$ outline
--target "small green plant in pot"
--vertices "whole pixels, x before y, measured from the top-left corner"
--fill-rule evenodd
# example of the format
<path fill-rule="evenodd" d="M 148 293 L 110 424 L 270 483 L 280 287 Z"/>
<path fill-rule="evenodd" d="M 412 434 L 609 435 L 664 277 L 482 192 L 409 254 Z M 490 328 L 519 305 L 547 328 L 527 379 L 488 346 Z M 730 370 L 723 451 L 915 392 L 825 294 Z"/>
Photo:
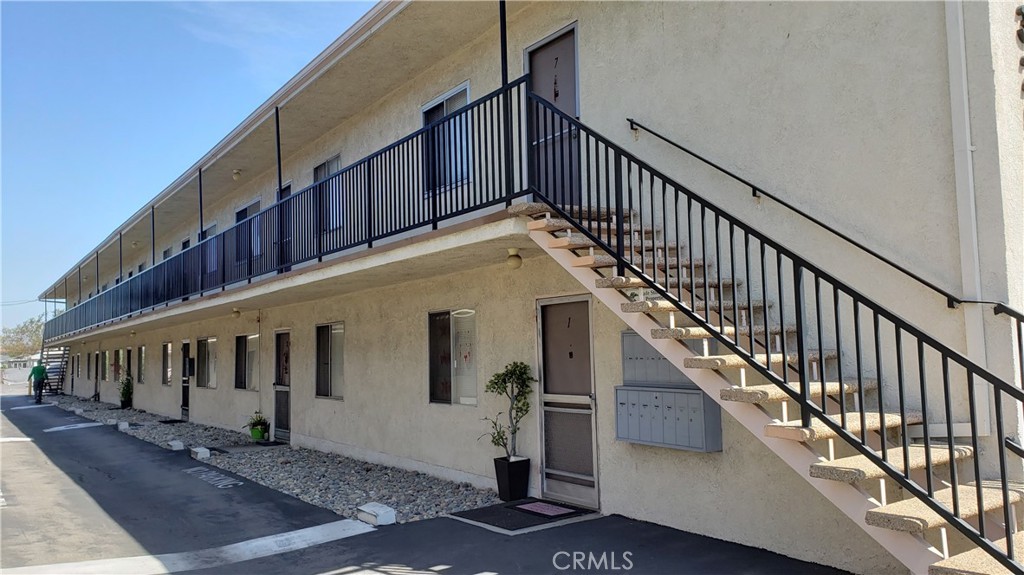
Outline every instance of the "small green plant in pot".
<path fill-rule="evenodd" d="M 133 397 L 133 380 L 130 374 L 120 379 L 119 384 L 119 391 L 121 407 L 123 409 L 127 409 L 132 407 Z"/>
<path fill-rule="evenodd" d="M 520 423 L 531 410 L 530 396 L 532 392 L 532 383 L 537 381 L 532 375 L 530 366 L 522 362 L 514 362 L 507 365 L 504 370 L 494 374 L 486 386 L 485 391 L 504 397 L 508 400 L 508 409 L 504 412 L 500 412 L 494 417 L 482 418 L 491 425 L 491 431 L 480 436 L 489 436 L 492 444 L 503 449 L 506 455 L 494 459 L 496 478 L 500 498 L 506 502 L 525 498 L 528 494 L 530 459 L 518 456 L 517 449 L 517 435 L 520 429 Z"/>
<path fill-rule="evenodd" d="M 248 422 L 244 427 L 249 428 L 253 439 L 262 440 L 266 438 L 269 432 L 270 423 L 258 409 L 250 418 Z"/>

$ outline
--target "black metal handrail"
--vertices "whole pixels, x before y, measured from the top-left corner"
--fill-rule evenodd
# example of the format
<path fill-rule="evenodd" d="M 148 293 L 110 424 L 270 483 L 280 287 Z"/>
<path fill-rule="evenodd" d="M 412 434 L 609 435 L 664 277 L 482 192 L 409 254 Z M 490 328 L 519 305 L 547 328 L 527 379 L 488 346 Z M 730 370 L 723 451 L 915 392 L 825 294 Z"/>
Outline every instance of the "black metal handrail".
<path fill-rule="evenodd" d="M 507 158 L 525 158 L 525 144 L 523 115 L 527 76 L 523 76 L 294 194 L 85 301 L 45 323 L 44 341 L 51 340 L 240 282 L 249 282 L 260 276 L 288 270 L 292 266 L 362 246 L 372 247 L 374 242 L 429 226 L 436 230 L 440 222 L 509 201 L 526 189 L 525 165 L 508 166 Z"/>
<path fill-rule="evenodd" d="M 823 229 L 876 258 L 946 298 L 948 307 L 952 308 L 961 303 L 969 302 L 904 267 L 873 249 L 868 247 L 787 201 L 742 177 L 701 155 L 685 147 L 653 129 L 631 118 L 626 118 L 632 130 L 642 129 L 674 147 L 680 150 L 750 188 L 754 196 L 765 196 L 786 208 L 810 221 Z"/>
<path fill-rule="evenodd" d="M 816 419 L 1007 568 L 1024 574 L 1010 539 L 1002 550 L 982 520 L 976 529 L 959 510 L 960 486 L 983 507 L 992 494 L 982 489 L 978 424 L 990 406 L 976 402 L 976 384 L 984 384 L 994 399 L 1001 509 L 1007 538 L 1012 530 L 1007 467 L 1007 455 L 1020 456 L 1020 440 L 1005 436 L 1002 401 L 1011 401 L 1014 412 L 1024 405 L 1024 391 L 974 363 L 822 269 L 673 180 L 531 92 L 525 77 L 430 125 L 68 311 L 47 323 L 45 338 L 51 339 L 197 294 L 286 269 L 290 266 L 410 231 L 531 193 L 616 259 L 619 276 L 627 270 L 786 393 L 800 408 L 802 426 Z M 933 449 L 948 449 L 952 461 L 957 455 L 953 419 L 969 421 L 976 483 L 971 489 L 951 465 L 949 483 L 955 488 L 951 509 L 935 500 Z M 945 432 L 934 438 L 927 424 L 923 428 L 927 462 L 925 486 L 910 477 L 908 427 L 918 421 L 945 426 Z M 877 417 L 881 425 L 879 448 L 869 442 L 867 419 Z M 869 379 L 878 380 L 878 393 L 868 405 Z M 842 391 L 830 394 L 827 384 L 834 379 Z M 903 449 L 898 457 L 889 440 Z M 907 408 L 916 399 L 920 412 Z"/>
<path fill-rule="evenodd" d="M 528 107 L 530 150 L 530 183 L 537 196 L 616 261 L 619 275 L 630 272 L 772 383 L 780 387 L 800 407 L 802 427 L 818 421 L 867 458 L 956 529 L 1014 573 L 1024 573 L 1014 548 L 1007 460 L 1019 443 L 1004 434 L 1003 401 L 1013 402 L 1014 413 L 1024 405 L 1024 391 L 973 362 L 827 272 L 668 177 L 536 95 L 530 93 Z M 977 402 L 977 384 L 984 385 L 994 400 L 999 489 L 996 493 L 983 489 L 978 427 L 990 408 Z M 973 486 L 960 478 L 955 464 L 949 466 L 952 510 L 936 499 L 934 451 L 947 449 L 952 463 L 963 446 L 974 450 Z M 1003 513 L 1004 529 L 988 530 L 984 520 L 975 528 L 961 512 L 960 497 L 972 497 L 983 510 L 985 500 Z M 924 422 L 925 485 L 911 478 L 909 426 Z M 969 446 L 956 443 L 953 420 L 970 423 Z M 872 421 L 877 421 L 881 440 L 877 449 L 871 442 Z M 867 401 L 872 379 L 878 382 L 875 397 Z M 920 410 L 907 408 L 916 395 Z M 935 424 L 944 428 L 941 434 L 931 433 Z M 828 389 L 831 381 L 839 382 L 835 392 Z M 1006 536 L 1005 549 L 995 541 Z"/>

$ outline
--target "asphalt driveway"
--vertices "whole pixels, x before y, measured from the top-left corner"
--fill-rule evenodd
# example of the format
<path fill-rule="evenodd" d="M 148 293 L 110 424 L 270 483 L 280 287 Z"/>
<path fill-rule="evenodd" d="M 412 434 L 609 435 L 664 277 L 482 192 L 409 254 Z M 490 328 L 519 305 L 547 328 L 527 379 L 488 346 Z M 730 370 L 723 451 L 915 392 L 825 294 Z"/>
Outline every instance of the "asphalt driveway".
<path fill-rule="evenodd" d="M 0 400 L 0 457 L 3 463 L 0 486 L 4 504 L 0 509 L 0 568 L 13 575 L 32 573 L 148 573 L 186 572 L 216 574 L 379 574 L 383 575 L 517 573 L 641 573 L 832 574 L 838 571 L 755 549 L 615 516 L 603 517 L 516 536 L 502 535 L 446 517 L 375 529 L 189 458 L 188 453 L 168 451 L 52 406 L 33 406 L 28 395 L 4 395 Z"/>

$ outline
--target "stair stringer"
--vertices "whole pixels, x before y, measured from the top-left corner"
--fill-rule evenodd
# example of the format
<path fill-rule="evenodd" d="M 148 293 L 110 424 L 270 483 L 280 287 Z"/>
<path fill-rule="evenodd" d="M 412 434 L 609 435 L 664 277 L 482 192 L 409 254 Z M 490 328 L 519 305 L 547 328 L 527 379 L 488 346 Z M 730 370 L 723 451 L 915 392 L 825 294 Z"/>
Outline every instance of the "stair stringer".
<path fill-rule="evenodd" d="M 621 304 L 630 301 L 615 289 L 596 289 L 595 282 L 600 276 L 590 268 L 577 268 L 572 265 L 575 255 L 569 250 L 552 249 L 547 245 L 552 235 L 543 231 L 533 231 L 528 233 L 533 241 L 600 301 L 692 381 L 727 413 L 758 439 L 792 469 L 913 573 L 926 575 L 930 565 L 943 559 L 942 555 L 920 536 L 870 526 L 865 521 L 867 512 L 880 505 L 867 492 L 853 485 L 810 477 L 810 467 L 823 459 L 805 444 L 788 440 L 766 437 L 765 425 L 779 422 L 754 405 L 720 400 L 720 391 L 733 386 L 716 371 L 686 368 L 683 360 L 700 356 L 678 341 L 651 338 L 651 329 L 662 327 L 645 314 L 621 312 Z"/>

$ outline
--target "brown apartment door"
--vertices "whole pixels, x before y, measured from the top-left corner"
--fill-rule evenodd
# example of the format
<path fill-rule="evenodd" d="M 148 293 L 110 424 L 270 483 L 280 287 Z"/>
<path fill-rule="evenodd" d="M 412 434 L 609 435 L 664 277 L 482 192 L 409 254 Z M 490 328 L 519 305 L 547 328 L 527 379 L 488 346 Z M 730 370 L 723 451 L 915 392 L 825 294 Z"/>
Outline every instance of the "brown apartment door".
<path fill-rule="evenodd" d="M 100 355 L 98 351 L 94 355 L 94 375 L 93 379 L 94 383 L 94 391 L 93 400 L 99 400 L 99 389 L 100 367 Z"/>
<path fill-rule="evenodd" d="M 528 61 L 533 93 L 552 105 L 560 114 L 544 106 L 537 107 L 536 130 L 534 145 L 537 155 L 537 172 L 539 181 L 534 184 L 546 196 L 563 206 L 580 205 L 580 154 L 578 133 L 569 120 L 579 118 L 576 47 L 575 31 L 570 29 L 530 50 Z"/>
<path fill-rule="evenodd" d="M 275 397 L 274 418 L 275 439 L 283 441 L 290 441 L 290 332 L 280 332 L 275 335 L 275 374 L 274 393 Z"/>
<path fill-rule="evenodd" d="M 561 299 L 540 303 L 542 363 L 541 383 L 543 454 L 541 484 L 542 496 L 594 508 L 598 506 L 594 420 L 595 406 L 593 390 L 590 315 L 590 301 Z"/>
<path fill-rule="evenodd" d="M 182 363 L 181 380 L 181 418 L 184 422 L 189 420 L 190 393 L 190 379 L 192 371 L 192 361 L 190 355 L 190 343 L 186 341 L 182 343 L 181 348 Z"/>

